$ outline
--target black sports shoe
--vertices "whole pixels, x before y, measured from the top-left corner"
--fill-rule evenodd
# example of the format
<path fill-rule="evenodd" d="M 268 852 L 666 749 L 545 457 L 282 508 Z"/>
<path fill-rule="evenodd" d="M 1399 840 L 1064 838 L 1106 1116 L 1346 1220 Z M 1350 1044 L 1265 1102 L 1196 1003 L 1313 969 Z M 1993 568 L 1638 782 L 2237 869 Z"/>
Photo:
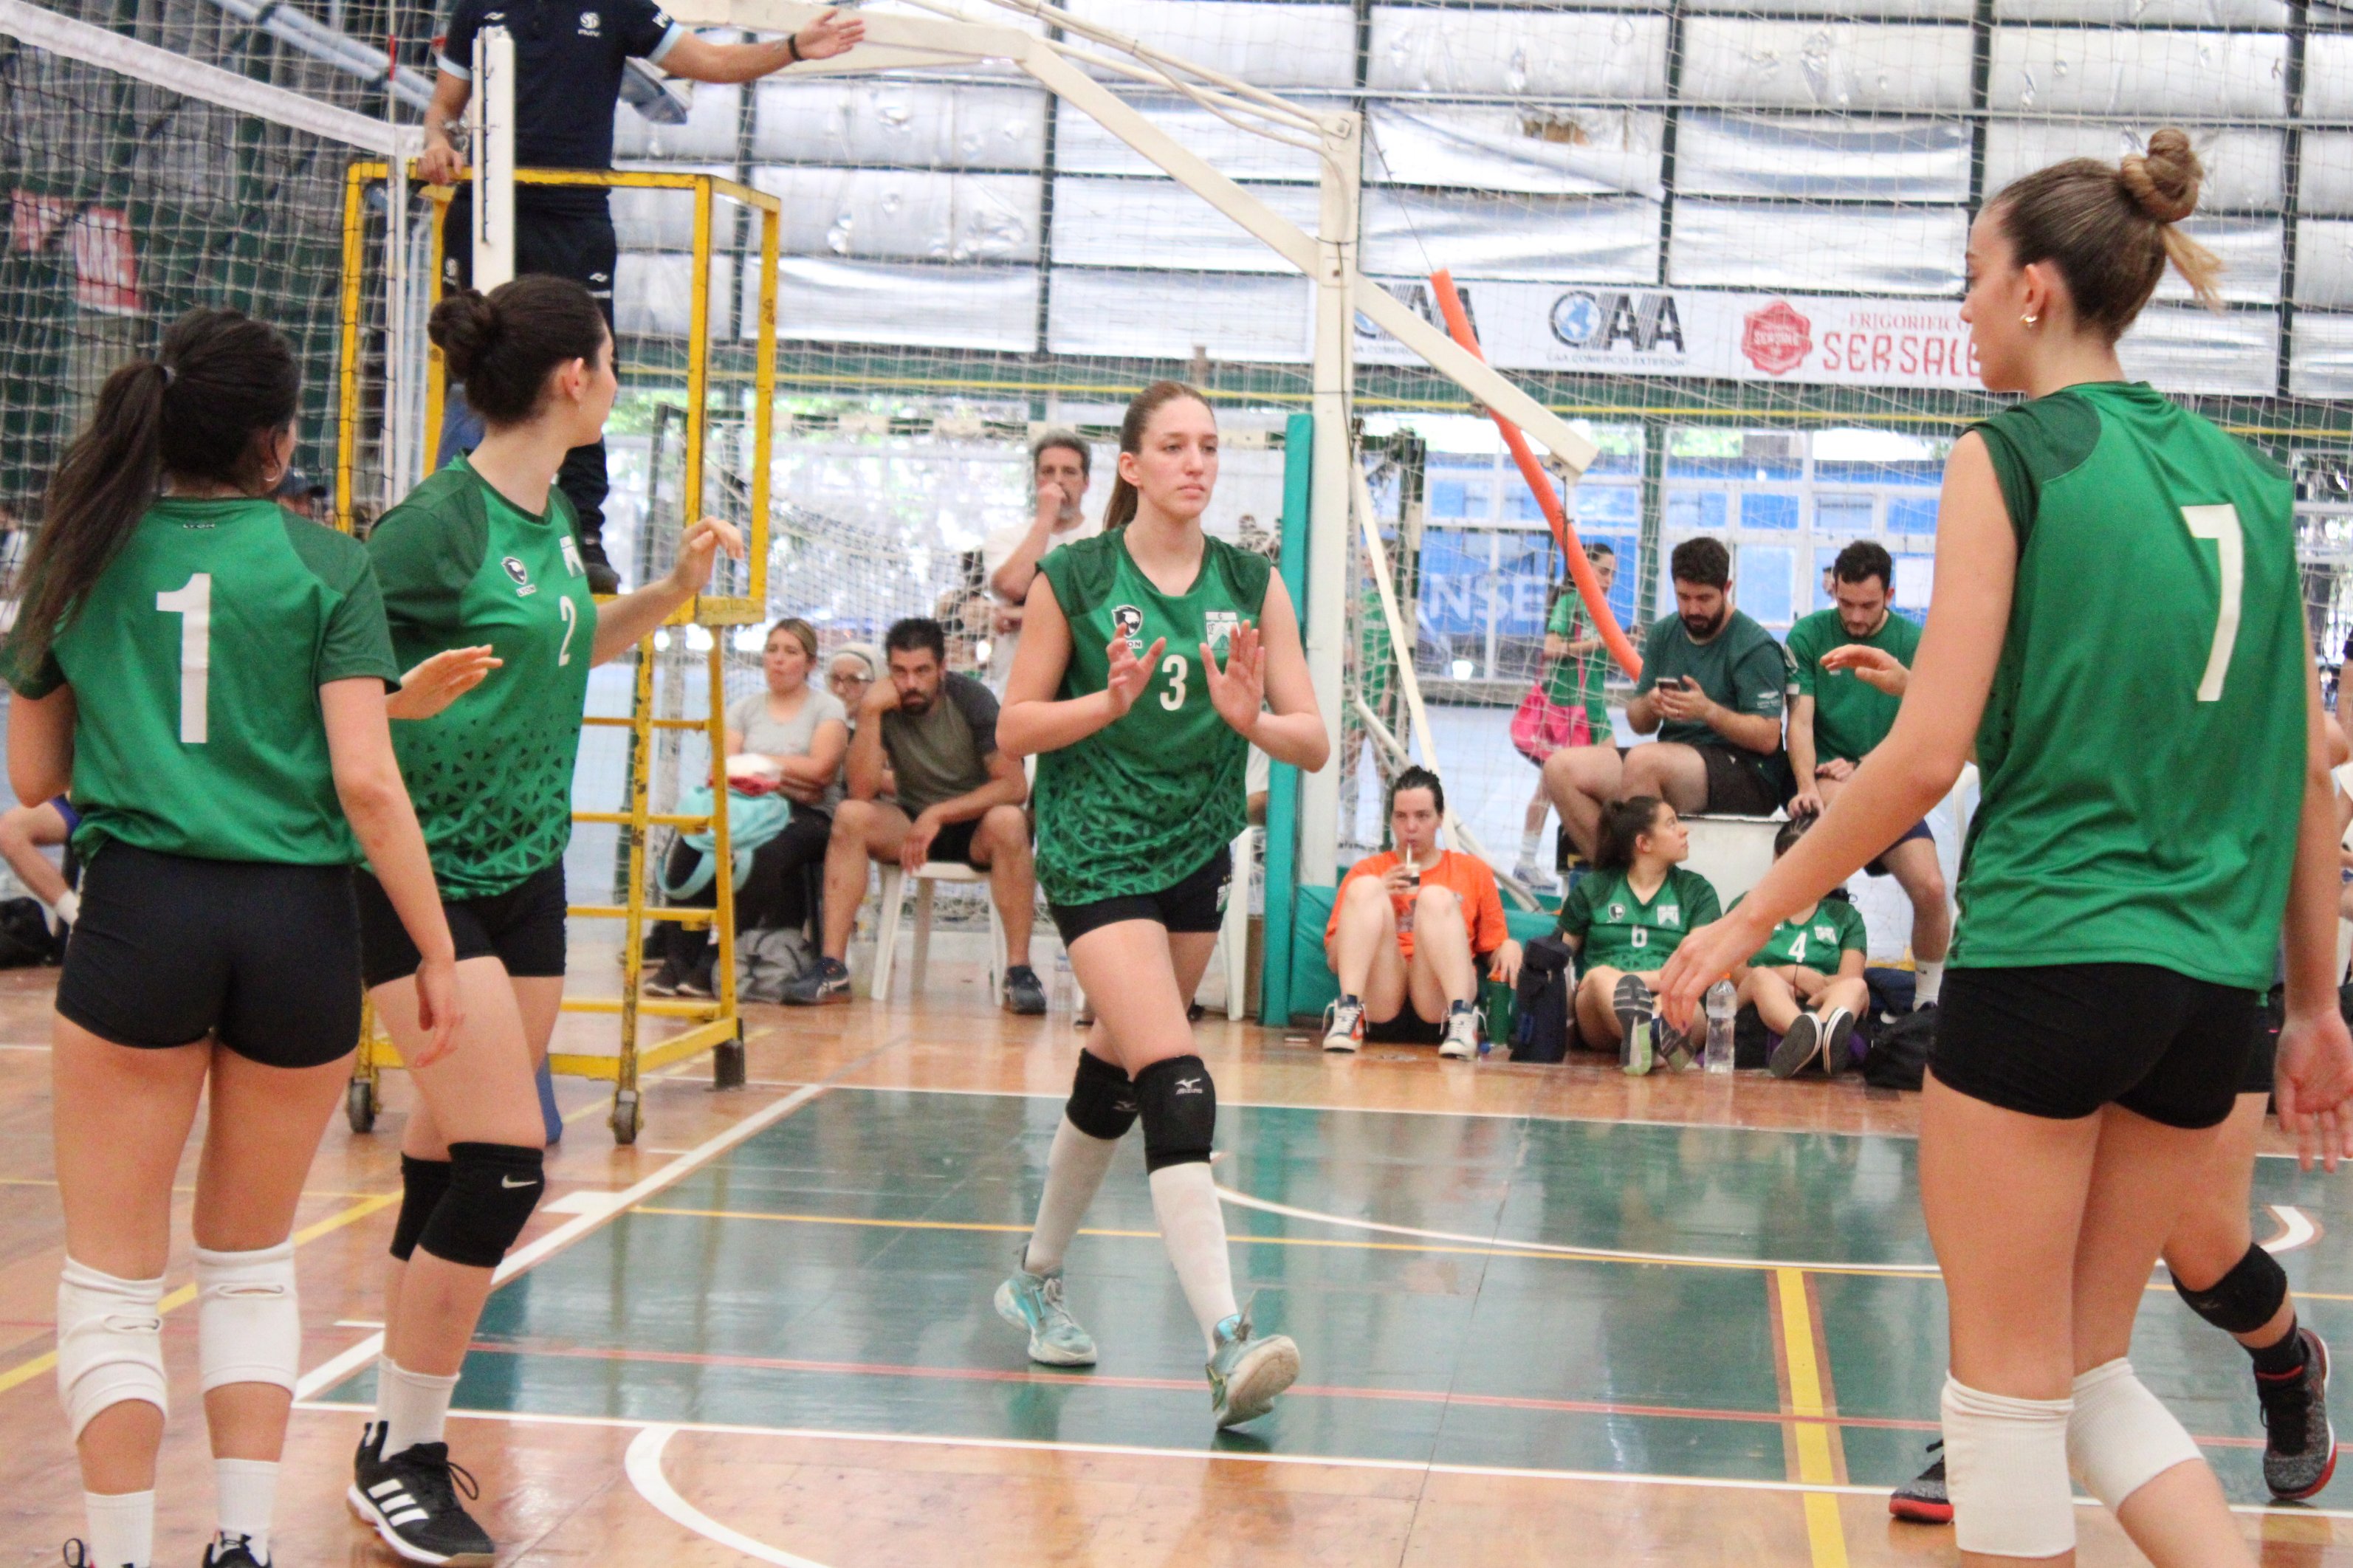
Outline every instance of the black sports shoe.
<path fill-rule="evenodd" d="M 1835 1079 L 1851 1067 L 1860 1068 L 1852 1060 L 1851 1043 L 1856 1026 L 1856 1016 L 1843 1008 L 1833 1008 L 1822 1020 L 1822 1065 L 1827 1076 Z"/>
<path fill-rule="evenodd" d="M 1004 978 L 1004 1004 L 1008 1011 L 1019 1016 L 1043 1016 L 1048 1010 L 1048 999 L 1044 989 L 1032 966 L 1025 965 L 1008 966 Z"/>
<path fill-rule="evenodd" d="M 269 1558 L 257 1558 L 251 1549 L 249 1538 L 240 1533 L 216 1533 L 215 1540 L 207 1545 L 198 1568 L 272 1568 Z"/>
<path fill-rule="evenodd" d="M 786 984 L 783 992 L 783 1002 L 797 1005 L 816 1005 L 850 999 L 852 988 L 849 972 L 842 960 L 824 956 L 817 966 Z"/>
<path fill-rule="evenodd" d="M 2276 1379 L 2255 1373 L 2255 1383 L 2266 1434 L 2263 1469 L 2268 1489 L 2282 1500 L 2300 1500 L 2316 1495 L 2331 1481 L 2337 1456 L 2336 1440 L 2325 1405 L 2330 1361 L 2325 1342 L 2306 1326 L 2296 1329 L 2304 1348 L 2305 1364 L 2298 1372 Z"/>
<path fill-rule="evenodd" d="M 1946 1463 L 1942 1439 L 1927 1444 L 1927 1451 L 1936 1458 L 1917 1477 L 1894 1489 L 1890 1498 L 1890 1512 L 1894 1518 L 1915 1522 L 1947 1524 L 1953 1521 L 1953 1509 L 1947 1493 Z"/>
<path fill-rule="evenodd" d="M 620 584 L 618 574 L 611 564 L 599 537 L 583 537 L 578 538 L 577 543 L 586 579 L 593 595 L 603 595 L 619 593 Z"/>
<path fill-rule="evenodd" d="M 681 990 L 681 979 L 674 963 L 666 958 L 662 963 L 658 972 L 643 980 L 643 989 L 647 994 L 660 997 L 675 997 Z"/>
<path fill-rule="evenodd" d="M 1772 1077 L 1784 1079 L 1793 1077 L 1813 1060 L 1821 1048 L 1821 1031 L 1819 1020 L 1811 1014 L 1802 1010 L 1768 1057 L 1767 1069 Z"/>
<path fill-rule="evenodd" d="M 387 1459 L 380 1455 L 386 1429 L 382 1422 L 368 1424 L 355 1457 L 355 1478 L 346 1498 L 355 1515 L 373 1527 L 393 1552 L 412 1563 L 488 1568 L 495 1562 L 495 1543 L 465 1510 L 458 1495 L 461 1489 L 469 1500 L 480 1496 L 472 1475 L 449 1460 L 447 1443 L 417 1444 Z"/>

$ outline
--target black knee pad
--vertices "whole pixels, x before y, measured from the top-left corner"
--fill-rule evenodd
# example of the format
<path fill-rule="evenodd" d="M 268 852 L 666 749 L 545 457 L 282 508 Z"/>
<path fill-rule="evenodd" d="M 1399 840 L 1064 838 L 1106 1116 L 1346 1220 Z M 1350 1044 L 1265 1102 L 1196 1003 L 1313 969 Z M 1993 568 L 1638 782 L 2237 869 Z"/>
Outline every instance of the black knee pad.
<path fill-rule="evenodd" d="M 1138 1118 L 1137 1089 L 1121 1068 L 1082 1050 L 1075 1074 L 1071 1092 L 1065 1109 L 1067 1120 L 1080 1131 L 1098 1140 L 1115 1142 L 1124 1136 Z"/>
<path fill-rule="evenodd" d="M 421 1160 L 403 1154 L 401 1161 L 403 1196 L 389 1249 L 392 1257 L 405 1262 L 410 1258 L 428 1222 L 450 1186 L 452 1166 L 450 1162 Z"/>
<path fill-rule="evenodd" d="M 463 1266 L 495 1268 L 522 1232 L 543 1190 L 543 1150 L 481 1142 L 452 1142 L 448 1190 L 422 1229 L 418 1244 L 431 1256 Z"/>
<path fill-rule="evenodd" d="M 1148 1173 L 1183 1163 L 1208 1163 L 1211 1154 L 1216 1118 L 1216 1093 L 1213 1080 L 1198 1056 L 1188 1055 L 1155 1063 L 1135 1076 L 1135 1095 L 1145 1132 L 1145 1160 Z"/>
<path fill-rule="evenodd" d="M 2176 1277 L 2173 1283 L 2179 1295 L 2193 1311 L 2212 1325 L 2232 1334 L 2251 1333 L 2270 1322 L 2286 1299 L 2290 1286 L 2283 1268 L 2260 1245 L 2251 1245 L 2238 1263 L 2214 1285 L 2203 1290 L 2191 1290 Z"/>

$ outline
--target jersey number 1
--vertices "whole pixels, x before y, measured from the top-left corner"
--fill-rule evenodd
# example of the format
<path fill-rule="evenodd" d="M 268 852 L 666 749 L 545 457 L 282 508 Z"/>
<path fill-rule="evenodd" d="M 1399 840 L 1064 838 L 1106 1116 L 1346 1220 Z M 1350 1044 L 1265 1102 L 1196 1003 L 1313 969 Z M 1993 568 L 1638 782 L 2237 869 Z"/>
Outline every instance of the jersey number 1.
<path fill-rule="evenodd" d="M 2210 656 L 2196 693 L 2199 702 L 2220 701 L 2241 621 L 2243 578 L 2243 539 L 2236 506 L 2226 503 L 2182 507 L 2186 527 L 2194 539 L 2211 539 L 2216 542 L 2220 577 L 2220 603 Z"/>
<path fill-rule="evenodd" d="M 211 576 L 198 572 L 178 590 L 156 594 L 156 607 L 160 613 L 180 615 L 180 708 L 179 740 L 185 744 L 204 744 L 207 739 L 207 706 L 209 663 Z"/>

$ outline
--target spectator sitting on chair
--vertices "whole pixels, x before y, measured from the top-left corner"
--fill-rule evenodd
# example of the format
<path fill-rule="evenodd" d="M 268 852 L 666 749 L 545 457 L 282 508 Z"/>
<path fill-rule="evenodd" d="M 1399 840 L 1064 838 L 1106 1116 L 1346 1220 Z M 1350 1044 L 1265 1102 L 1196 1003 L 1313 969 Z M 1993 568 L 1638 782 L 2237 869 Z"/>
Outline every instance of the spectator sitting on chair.
<path fill-rule="evenodd" d="M 1644 795 L 1603 806 L 1593 870 L 1575 883 L 1561 907 L 1558 933 L 1577 954 L 1581 973 L 1576 994 L 1576 1024 L 1588 1048 L 1617 1047 L 1628 1071 L 1644 1074 L 1660 1056 L 1680 1069 L 1690 1064 L 1691 1051 L 1683 1035 L 1655 1015 L 1659 972 L 1687 934 L 1718 919 L 1720 901 L 1711 882 L 1681 864 L 1689 855 L 1688 831 L 1671 804 Z"/>
<path fill-rule="evenodd" d="M 1394 848 L 1358 860 L 1338 888 L 1325 933 L 1326 959 L 1339 981 L 1341 994 L 1327 1012 L 1324 1050 L 1354 1053 L 1365 1040 L 1439 1045 L 1440 1057 L 1468 1060 L 1477 1056 L 1476 1005 L 1482 975 L 1508 984 L 1516 980 L 1520 945 L 1509 937 L 1494 874 L 1482 858 L 1437 847 L 1444 812 L 1442 785 L 1435 773 L 1416 765 L 1401 772 L 1391 788 L 1390 815 Z"/>
<path fill-rule="evenodd" d="M 1655 795 L 1682 813 L 1710 812 L 1760 816 L 1772 815 L 1787 796 L 1781 729 L 1788 677 L 1784 651 L 1763 626 L 1734 606 L 1729 556 L 1722 542 L 1704 536 L 1677 544 L 1670 561 L 1679 615 L 1656 621 L 1645 639 L 1643 670 L 1626 716 L 1636 733 L 1657 733 L 1658 742 L 1620 752 L 1610 746 L 1564 747 L 1545 764 L 1544 784 L 1577 848 L 1589 858 L 1597 853 L 1602 808 L 1609 801 Z"/>
<path fill-rule="evenodd" d="M 1902 701 L 1855 673 L 1826 662 L 1826 656 L 1840 647 L 1867 647 L 1883 653 L 1901 667 L 1909 667 L 1920 641 L 1918 626 L 1891 612 L 1893 559 L 1877 542 L 1855 542 L 1841 551 L 1833 566 L 1835 606 L 1803 617 L 1791 628 L 1787 644 L 1795 679 L 1788 721 L 1788 753 L 1797 792 L 1788 805 L 1792 816 L 1812 816 L 1825 808 L 1866 754 L 1887 737 Z M 1952 930 L 1945 878 L 1930 829 L 1924 820 L 1915 824 L 1868 869 L 1873 875 L 1892 874 L 1913 905 L 1911 949 L 1917 973 L 1915 1006 L 1936 1004 Z"/>
<path fill-rule="evenodd" d="M 1869 941 L 1862 913 L 1838 891 L 1781 922 L 1747 964 L 1733 971 L 1737 1005 L 1754 1005 L 1767 1030 L 1779 1037 L 1767 1060 L 1773 1077 L 1790 1079 L 1820 1055 L 1826 1075 L 1835 1078 L 1847 1065 L 1848 1046 L 1856 1022 L 1870 1004 L 1864 975 Z M 1776 836 L 1773 857 L 1778 860 L 1810 827 L 1813 818 L 1806 816 L 1786 823 Z"/>
<path fill-rule="evenodd" d="M 733 898 L 736 931 L 798 928 L 809 919 L 804 868 L 824 862 L 835 808 L 841 798 L 840 776 L 849 744 L 846 710 L 839 700 L 808 682 L 817 658 L 818 634 L 807 620 L 786 617 L 769 628 L 764 656 L 765 689 L 745 694 L 728 706 L 724 720 L 730 787 L 750 793 L 779 792 L 792 801 L 790 820 L 781 832 L 754 851 L 748 874 Z M 660 971 L 645 986 L 652 994 L 709 996 L 715 991 L 708 967 L 711 927 L 671 922 L 661 926 L 668 943 Z M 703 858 L 681 835 L 672 847 L 664 876 L 667 888 L 685 886 Z M 672 895 L 681 907 L 713 907 L 718 897 L 715 876 L 693 893 Z"/>
<path fill-rule="evenodd" d="M 786 1001 L 805 1005 L 848 999 L 851 985 L 845 957 L 871 861 L 895 862 L 911 874 L 929 860 L 959 861 L 987 872 L 1006 939 L 1005 1005 L 1017 1014 L 1043 1015 L 1047 1005 L 1043 987 L 1029 963 L 1036 887 L 1025 802 L 1029 792 L 1021 763 L 998 750 L 996 740 L 997 700 L 977 679 L 944 672 L 945 634 L 936 620 L 913 616 L 892 625 L 883 641 L 889 678 L 872 685 L 862 703 L 848 758 L 849 797 L 836 809 L 826 859 L 822 955 L 818 968 L 787 985 Z M 879 799 L 886 772 L 895 782 L 895 799 Z"/>
<path fill-rule="evenodd" d="M 64 872 L 42 853 L 43 848 L 68 845 L 81 818 L 63 795 L 35 805 L 14 805 L 0 815 L 0 856 L 27 892 L 48 910 L 52 931 L 63 933 L 79 917 L 78 895 Z"/>

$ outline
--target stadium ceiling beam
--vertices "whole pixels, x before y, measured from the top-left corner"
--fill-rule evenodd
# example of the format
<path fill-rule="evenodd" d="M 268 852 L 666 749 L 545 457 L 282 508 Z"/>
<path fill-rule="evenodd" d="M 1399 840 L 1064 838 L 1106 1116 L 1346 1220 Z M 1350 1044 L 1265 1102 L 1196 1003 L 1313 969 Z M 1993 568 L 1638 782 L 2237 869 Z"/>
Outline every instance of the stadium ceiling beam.
<path fill-rule="evenodd" d="M 1207 201 L 1311 279 L 1319 279 L 1330 255 L 1312 237 L 1167 134 L 1040 36 L 977 21 L 869 12 L 863 15 L 867 41 L 845 57 L 790 68 L 785 75 L 798 78 L 860 72 L 952 68 L 987 59 L 1009 60 L 1045 87 L 1080 108 L 1149 161 Z M 1599 456 L 1596 445 L 1361 272 L 1350 268 L 1348 279 L 1356 310 L 1463 389 L 1468 395 L 1512 422 L 1579 475 Z M 796 0 L 677 0 L 667 7 L 675 19 L 691 26 L 734 27 L 772 34 L 791 33 L 813 21 L 829 7 Z M 1326 132 L 1324 156 L 1360 157 L 1351 117 L 1338 116 Z"/>

